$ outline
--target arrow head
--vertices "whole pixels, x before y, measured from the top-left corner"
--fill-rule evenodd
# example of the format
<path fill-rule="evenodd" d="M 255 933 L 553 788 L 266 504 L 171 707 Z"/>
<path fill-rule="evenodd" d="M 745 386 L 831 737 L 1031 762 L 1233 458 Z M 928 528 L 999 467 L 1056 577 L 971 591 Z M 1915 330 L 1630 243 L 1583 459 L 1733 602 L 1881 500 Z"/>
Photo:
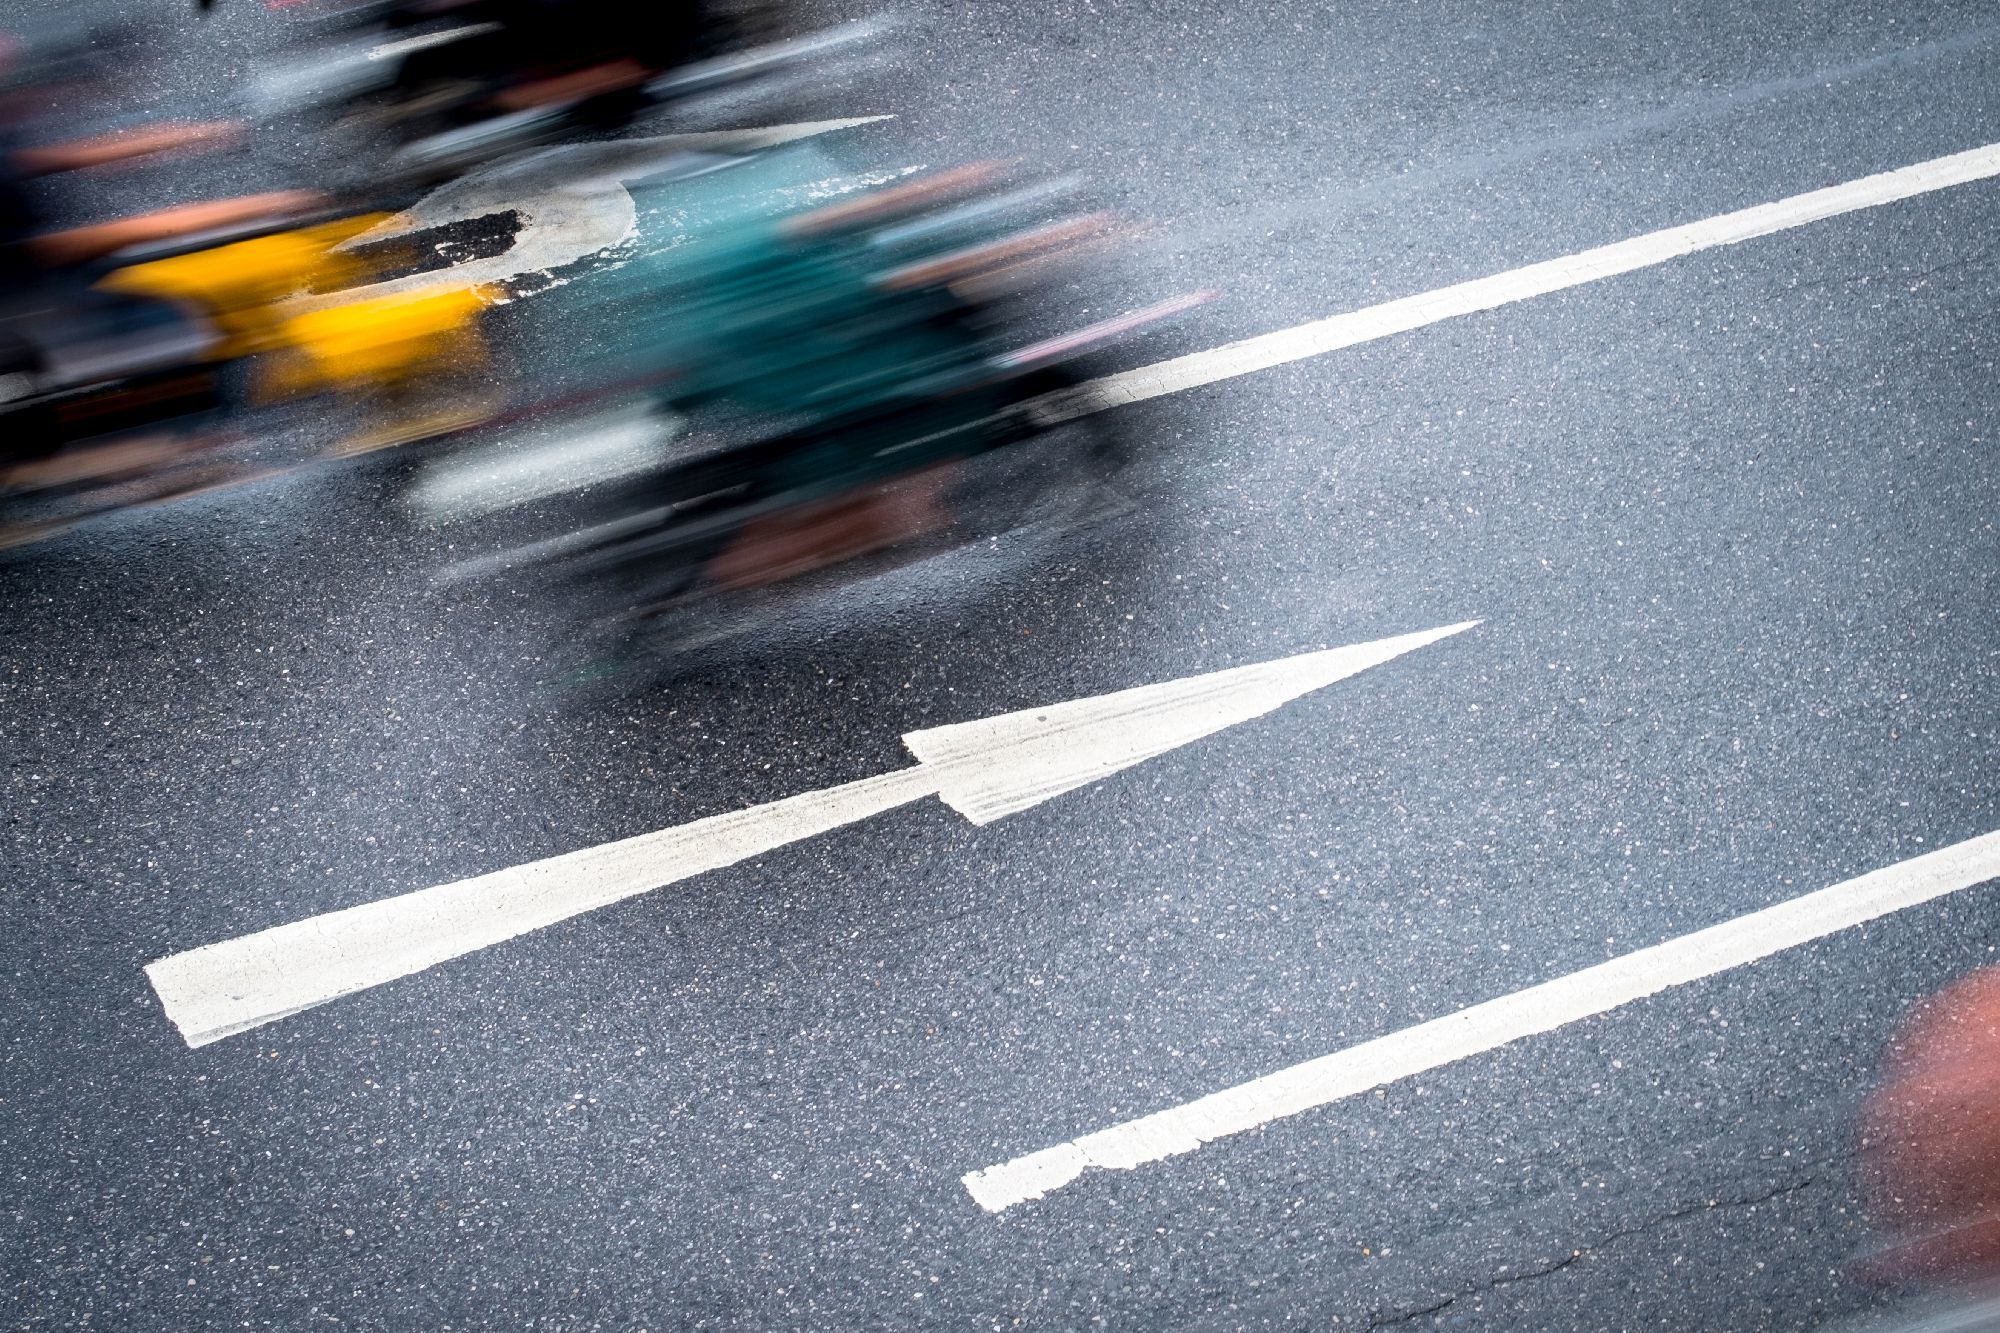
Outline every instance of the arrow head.
<path fill-rule="evenodd" d="M 1213 733 L 1270 712 L 1297 697 L 1475 626 L 1476 620 L 1435 629 L 1281 659 L 1054 705 L 908 733 L 905 745 L 938 778 L 940 799 L 976 824 L 986 824 Z"/>

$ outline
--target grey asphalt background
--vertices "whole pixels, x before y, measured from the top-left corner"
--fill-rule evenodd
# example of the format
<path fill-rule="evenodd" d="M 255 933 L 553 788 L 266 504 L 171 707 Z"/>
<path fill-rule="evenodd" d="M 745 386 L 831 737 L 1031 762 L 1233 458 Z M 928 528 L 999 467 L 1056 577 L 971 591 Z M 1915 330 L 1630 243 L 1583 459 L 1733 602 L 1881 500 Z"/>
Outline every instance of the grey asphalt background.
<path fill-rule="evenodd" d="M 1844 1271 L 1874 1241 L 1850 1171 L 1854 1113 L 1901 1012 L 2000 949 L 1991 885 L 1134 1174 L 1091 1174 L 1049 1199 L 986 1216 L 959 1175 L 2000 826 L 1995 474 L 1999 183 L 1972 184 L 1121 411 L 1118 425 L 1152 454 L 1144 508 L 1055 551 L 969 553 L 918 573 L 853 618 L 620 701 L 562 701 L 538 685 L 558 618 L 527 585 L 445 590 L 430 574 L 499 540 L 541 536 L 547 514 L 465 531 L 418 526 L 389 506 L 402 465 L 343 468 L 130 517 L 0 561 L 0 1150 L 0 1319 L 20 1328 L 1784 1328 L 1814 1328 L 1879 1301 Z M 1509 16 L 1470 4 L 985 3 L 913 15 L 902 62 L 801 112 L 897 116 L 838 143 L 858 171 L 1017 154 L 1155 225 L 1119 272 L 1130 301 L 1213 285 L 1224 298 L 1123 358 L 1195 349 L 2000 139 L 2000 7 L 1575 3 Z M 140 968 L 165 952 L 900 766 L 904 730 L 1476 617 L 1480 628 L 984 830 L 928 801 L 192 1053 L 163 1019 Z M 158 112 L 209 105 L 270 40 L 270 18 L 243 6 L 157 43 L 132 95 Z M 280 138 L 227 158 L 92 184 L 77 197 L 140 204 L 283 181 L 301 154 Z M 528 301 L 506 311 L 504 345 L 533 367 L 574 371 L 558 314 Z M 1104 313 L 1081 287 L 1049 313 L 1057 326 Z"/>

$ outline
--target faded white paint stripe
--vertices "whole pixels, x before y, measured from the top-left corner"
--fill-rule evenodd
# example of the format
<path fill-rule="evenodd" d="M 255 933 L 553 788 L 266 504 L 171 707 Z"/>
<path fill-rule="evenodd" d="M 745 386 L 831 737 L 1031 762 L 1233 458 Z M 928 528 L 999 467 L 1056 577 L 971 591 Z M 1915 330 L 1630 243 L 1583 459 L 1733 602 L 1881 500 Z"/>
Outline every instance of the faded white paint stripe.
<path fill-rule="evenodd" d="M 310 918 L 161 959 L 145 968 L 167 1015 L 191 1046 L 200 1046 L 630 897 L 759 855 L 927 796 L 937 789 L 936 775 L 918 766 Z"/>
<path fill-rule="evenodd" d="M 2000 878 L 2000 830 L 1931 852 L 1788 901 L 1287 1069 L 964 1176 L 963 1185 L 981 1206 L 994 1213 L 1061 1188 L 1090 1168 L 1129 1169 L 1197 1149 L 1206 1144 L 1606 1012 L 1677 985 L 1699 980 L 1924 902 Z"/>
<path fill-rule="evenodd" d="M 1083 386 L 1070 411 L 1096 410 L 1155 397 L 1335 351 L 1446 320 L 1642 269 L 1708 249 L 1734 244 L 1832 217 L 2000 175 L 2000 143 L 1981 147 L 1478 279 L 1434 290 L 1108 376 Z"/>

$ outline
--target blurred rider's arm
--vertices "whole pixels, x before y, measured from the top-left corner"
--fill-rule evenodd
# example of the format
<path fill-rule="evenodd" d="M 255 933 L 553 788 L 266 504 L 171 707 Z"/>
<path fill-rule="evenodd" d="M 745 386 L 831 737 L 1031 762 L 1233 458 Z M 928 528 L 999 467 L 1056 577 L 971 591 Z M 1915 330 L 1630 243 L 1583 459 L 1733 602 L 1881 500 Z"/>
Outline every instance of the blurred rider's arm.
<path fill-rule="evenodd" d="M 16 147 L 10 155 L 14 169 L 24 176 L 39 176 L 109 164 L 167 152 L 225 146 L 241 138 L 242 126 L 230 120 L 148 126 L 49 145 Z"/>
<path fill-rule="evenodd" d="M 311 191 L 279 191 L 224 200 L 184 205 L 108 222 L 37 235 L 24 242 L 29 253 L 41 264 L 56 266 L 84 263 L 133 246 L 268 219 L 277 220 L 323 205 L 323 197 Z"/>

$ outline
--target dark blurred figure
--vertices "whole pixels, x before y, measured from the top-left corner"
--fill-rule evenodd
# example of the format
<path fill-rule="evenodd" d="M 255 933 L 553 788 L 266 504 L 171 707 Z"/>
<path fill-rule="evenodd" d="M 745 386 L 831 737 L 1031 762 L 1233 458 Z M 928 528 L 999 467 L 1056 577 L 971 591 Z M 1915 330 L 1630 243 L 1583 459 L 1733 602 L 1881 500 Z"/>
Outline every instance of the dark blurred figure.
<path fill-rule="evenodd" d="M 764 608 L 972 540 L 1091 518 L 1124 457 L 1114 437 L 1060 410 L 1072 359 L 1205 299 L 1184 296 L 1059 336 L 1031 342 L 1023 332 L 1048 318 L 1037 298 L 1068 260 L 1118 232 L 1108 214 L 1035 218 L 1061 189 L 1009 181 L 992 165 L 944 171 L 828 204 L 800 204 L 838 170 L 815 147 L 799 145 L 736 161 L 686 161 L 670 180 L 640 191 L 671 203 L 681 239 L 571 289 L 595 326 L 618 331 L 626 360 L 667 418 L 690 423 L 691 446 L 600 499 L 595 525 L 523 553 L 556 561 L 619 644 L 612 657 L 636 664 L 738 632 Z"/>
<path fill-rule="evenodd" d="M 62 211 L 48 180 L 70 171 L 102 167 L 169 152 L 207 149 L 235 142 L 243 128 L 233 121 L 162 124 L 74 137 L 73 125 L 111 112 L 112 74 L 133 39 L 125 30 L 84 25 L 31 38 L 0 31 L 0 285 L 9 294 L 47 277 L 132 245 L 251 219 L 300 203 L 299 195 L 279 194 L 187 206 L 87 226 L 58 229 Z"/>
<path fill-rule="evenodd" d="M 656 74 L 710 52 L 722 42 L 715 6 L 702 0 L 680 0 L 636 6 L 621 0 L 399 0 L 384 17 L 391 30 L 402 31 L 447 18 L 468 35 L 414 52 L 403 61 L 399 94 L 407 103 L 428 97 L 441 120 L 463 122 L 498 109 L 514 111 L 562 102 L 578 102 L 582 118 L 616 123 L 639 106 L 639 88 Z"/>
<path fill-rule="evenodd" d="M 255 102 L 271 115 L 322 114 L 325 131 L 340 139 L 358 177 L 374 189 L 418 189 L 501 156 L 570 135 L 616 129 L 646 108 L 687 103 L 722 89 L 799 77 L 813 62 L 863 39 L 870 25 L 856 25 L 799 41 L 780 40 L 784 9 L 773 0 L 667 0 L 637 5 L 618 0 L 309 0 L 297 6 L 308 31 L 318 33 L 292 58 L 276 62 L 260 76 Z"/>
<path fill-rule="evenodd" d="M 233 141 L 239 127 L 226 122 L 161 125 L 76 136 L 66 130 L 112 113 L 111 78 L 130 35 L 83 25 L 37 40 L 0 36 L 0 498 L 50 492 L 151 474 L 183 457 L 185 442 L 179 423 L 211 413 L 218 404 L 213 360 L 222 338 L 206 320 L 183 304 L 97 288 L 103 259 L 135 247 L 282 216 L 312 204 L 308 194 L 284 192 L 187 205 L 78 226 L 61 226 L 61 204 L 50 183 L 64 172 L 98 168 L 171 151 L 206 148 Z M 0 525 L 0 545 L 44 534 L 61 523 L 34 519 Z"/>

